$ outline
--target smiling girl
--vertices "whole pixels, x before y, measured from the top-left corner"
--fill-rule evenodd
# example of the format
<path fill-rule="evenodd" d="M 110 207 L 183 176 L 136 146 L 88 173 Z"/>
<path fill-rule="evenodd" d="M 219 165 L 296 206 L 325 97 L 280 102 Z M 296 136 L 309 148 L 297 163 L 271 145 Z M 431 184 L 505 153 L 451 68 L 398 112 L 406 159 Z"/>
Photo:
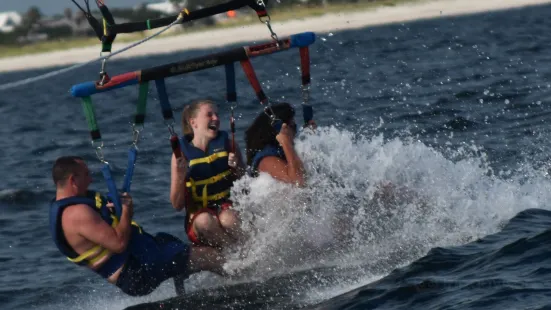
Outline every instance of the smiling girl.
<path fill-rule="evenodd" d="M 170 197 L 173 207 L 178 211 L 186 209 L 186 230 L 190 241 L 196 244 L 204 244 L 216 247 L 224 247 L 237 241 L 240 235 L 238 214 L 231 209 L 230 190 L 235 180 L 244 174 L 245 168 L 239 148 L 236 142 L 233 150 L 227 132 L 220 130 L 220 121 L 215 103 L 209 100 L 199 100 L 185 107 L 182 117 L 183 136 L 180 140 L 183 156 L 177 159 L 173 154 L 171 164 L 171 180 Z"/>

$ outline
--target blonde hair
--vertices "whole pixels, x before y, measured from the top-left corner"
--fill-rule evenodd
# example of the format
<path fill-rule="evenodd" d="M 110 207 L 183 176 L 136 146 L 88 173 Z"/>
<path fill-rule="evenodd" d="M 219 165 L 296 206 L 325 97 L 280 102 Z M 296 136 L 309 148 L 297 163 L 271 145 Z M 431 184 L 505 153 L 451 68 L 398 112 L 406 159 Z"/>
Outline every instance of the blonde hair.
<path fill-rule="evenodd" d="M 199 110 L 201 106 L 206 104 L 213 106 L 217 105 L 212 101 L 207 99 L 200 99 L 202 100 L 197 100 L 185 106 L 182 115 L 182 126 L 184 135 L 193 135 L 193 130 L 190 123 L 190 119 L 196 117 Z"/>

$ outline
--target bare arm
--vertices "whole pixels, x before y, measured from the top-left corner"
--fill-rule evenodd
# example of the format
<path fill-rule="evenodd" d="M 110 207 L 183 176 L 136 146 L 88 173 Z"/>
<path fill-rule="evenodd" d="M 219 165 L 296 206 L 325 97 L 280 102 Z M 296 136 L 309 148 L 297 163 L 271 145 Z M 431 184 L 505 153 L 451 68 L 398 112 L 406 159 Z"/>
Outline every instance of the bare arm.
<path fill-rule="evenodd" d="M 173 206 L 176 210 L 180 211 L 185 208 L 186 196 L 186 192 L 185 177 L 187 170 L 187 161 L 183 157 L 177 160 L 173 153 L 171 161 L 171 177 L 170 196 L 170 200 Z"/>
<path fill-rule="evenodd" d="M 305 175 L 304 166 L 301 160 L 295 150 L 291 138 L 286 134 L 287 130 L 285 123 L 282 127 L 281 132 L 278 136 L 278 140 L 283 149 L 286 159 L 286 161 L 274 156 L 267 156 L 261 160 L 258 166 L 258 170 L 260 171 L 269 173 L 272 177 L 283 182 L 295 184 L 300 187 L 305 187 Z"/>
<path fill-rule="evenodd" d="M 123 203 L 122 213 L 119 224 L 113 228 L 104 221 L 97 212 L 85 205 L 78 205 L 70 207 L 63 213 L 63 220 L 69 224 L 69 229 L 79 234 L 79 235 L 93 243 L 97 244 L 113 253 L 121 253 L 126 250 L 128 244 L 131 236 L 132 207 Z"/>
<path fill-rule="evenodd" d="M 258 166 L 258 171 L 269 173 L 274 179 L 281 181 L 286 183 L 295 184 L 299 187 L 305 187 L 305 182 L 303 174 L 299 169 L 297 172 L 297 169 L 292 167 L 287 162 L 280 158 L 273 156 L 268 156 L 263 158 Z"/>

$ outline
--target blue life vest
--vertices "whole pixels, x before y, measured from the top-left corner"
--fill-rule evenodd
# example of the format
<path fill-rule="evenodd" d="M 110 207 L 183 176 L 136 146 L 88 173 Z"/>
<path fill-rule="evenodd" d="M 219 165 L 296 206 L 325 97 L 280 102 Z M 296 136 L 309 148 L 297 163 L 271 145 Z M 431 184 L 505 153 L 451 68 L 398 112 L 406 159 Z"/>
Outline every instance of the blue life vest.
<path fill-rule="evenodd" d="M 184 155 L 188 161 L 188 170 L 186 178 L 186 186 L 191 194 L 191 204 L 188 208 L 188 213 L 194 213 L 202 208 L 221 203 L 229 198 L 230 192 L 233 182 L 232 172 L 228 164 L 228 155 L 230 148 L 230 143 L 227 133 L 223 131 L 219 131 L 217 137 L 209 142 L 208 148 L 206 152 L 192 145 L 190 136 L 185 136 L 181 138 L 181 148 Z"/>
<path fill-rule="evenodd" d="M 107 201 L 105 197 L 101 196 L 99 192 L 89 191 L 85 197 L 75 196 L 66 198 L 56 201 L 52 201 L 49 214 L 50 218 L 50 232 L 56 245 L 60 252 L 66 256 L 71 261 L 79 265 L 91 265 L 98 261 L 107 255 L 111 254 L 107 249 L 103 249 L 98 245 L 80 255 L 74 251 L 68 243 L 63 232 L 61 223 L 62 213 L 67 207 L 78 204 L 85 204 L 100 214 L 101 218 L 114 228 L 119 222 L 119 220 L 106 205 Z M 134 222 L 132 222 L 132 236 L 125 252 L 117 254 L 115 252 L 96 272 L 106 279 L 117 271 L 125 262 L 132 251 L 139 247 L 140 239 L 137 235 L 142 235 L 142 229 Z M 102 250 L 100 254 L 90 260 L 87 258 L 100 250 Z"/>
<path fill-rule="evenodd" d="M 279 146 L 270 145 L 266 145 L 261 151 L 257 152 L 253 158 L 249 172 L 251 176 L 256 176 L 258 172 L 258 164 L 259 166 L 261 160 L 265 157 L 271 156 L 275 156 L 280 158 L 284 160 L 286 160 L 284 152 L 282 147 L 278 145 Z"/>

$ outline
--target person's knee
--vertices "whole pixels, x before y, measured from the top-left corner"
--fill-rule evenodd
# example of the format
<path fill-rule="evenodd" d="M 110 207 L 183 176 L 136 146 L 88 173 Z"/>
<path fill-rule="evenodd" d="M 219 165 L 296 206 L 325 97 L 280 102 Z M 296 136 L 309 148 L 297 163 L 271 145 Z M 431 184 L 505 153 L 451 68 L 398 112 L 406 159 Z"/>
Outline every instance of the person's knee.
<path fill-rule="evenodd" d="M 219 215 L 219 221 L 221 226 L 227 229 L 233 229 L 237 228 L 240 224 L 239 218 L 237 212 L 236 212 L 232 210 L 223 210 Z"/>
<path fill-rule="evenodd" d="M 213 227 L 216 223 L 216 219 L 210 214 L 206 212 L 200 214 L 198 214 L 193 221 L 193 227 L 197 233 L 203 233 L 214 230 L 213 229 Z"/>

